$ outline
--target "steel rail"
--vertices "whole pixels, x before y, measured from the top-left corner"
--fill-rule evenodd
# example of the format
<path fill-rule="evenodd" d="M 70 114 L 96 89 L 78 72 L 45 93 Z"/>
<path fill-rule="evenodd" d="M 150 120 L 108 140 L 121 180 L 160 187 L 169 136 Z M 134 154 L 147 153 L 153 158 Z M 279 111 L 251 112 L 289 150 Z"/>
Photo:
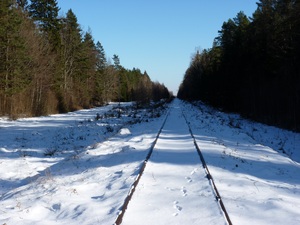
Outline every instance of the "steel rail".
<path fill-rule="evenodd" d="M 164 127 L 170 112 L 170 109 L 167 113 L 165 118 L 156 136 L 154 141 L 151 146 L 145 160 L 143 162 L 139 170 L 139 172 L 126 197 L 123 204 L 122 205 L 121 210 L 116 219 L 114 225 L 121 225 L 125 213 L 128 207 L 130 201 L 142 176 L 146 167 L 147 163 L 149 160 L 152 154 L 153 150 L 162 131 L 163 127 Z M 188 126 L 189 131 L 193 140 L 194 145 L 196 149 L 202 163 L 202 165 L 206 173 L 206 177 L 211 185 L 217 201 L 228 225 L 232 225 L 232 223 L 229 216 L 221 197 L 211 174 L 206 163 L 203 155 L 198 145 L 189 123 L 183 111 L 182 110 L 182 114 Z"/>
<path fill-rule="evenodd" d="M 227 223 L 229 224 L 227 225 L 233 225 L 221 197 L 215 183 L 213 178 L 210 172 L 206 163 L 203 155 L 198 145 L 195 137 L 193 133 L 190 125 L 183 111 L 182 110 L 182 114 L 188 126 L 189 130 L 190 133 L 193 139 L 194 144 L 199 156 L 202 163 L 202 165 L 206 172 L 206 177 L 209 181 L 215 194 L 217 202 L 218 202 L 223 213 Z"/>
<path fill-rule="evenodd" d="M 118 216 L 115 221 L 114 225 L 120 225 L 122 222 L 125 212 L 132 197 L 139 182 L 141 177 L 142 177 L 144 171 L 147 163 L 152 154 L 154 148 L 160 135 L 168 117 L 170 112 L 170 109 L 167 113 L 165 118 L 155 138 L 154 142 L 153 142 L 147 155 L 146 158 L 142 164 L 139 171 L 138 175 L 137 175 L 135 180 L 130 189 L 130 190 L 125 199 L 120 212 Z"/>

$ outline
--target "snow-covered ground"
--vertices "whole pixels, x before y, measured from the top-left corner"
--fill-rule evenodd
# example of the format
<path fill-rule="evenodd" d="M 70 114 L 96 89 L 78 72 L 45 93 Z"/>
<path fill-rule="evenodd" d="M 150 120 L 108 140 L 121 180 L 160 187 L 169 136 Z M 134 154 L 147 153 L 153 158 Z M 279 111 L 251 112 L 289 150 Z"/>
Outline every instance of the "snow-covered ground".
<path fill-rule="evenodd" d="M 193 106 L 186 104 L 183 110 L 188 114 L 188 118 L 198 144 L 202 152 L 231 219 L 234 224 L 300 224 L 300 134 L 252 122 L 242 119 L 237 115 L 221 113 L 198 102 L 199 108 L 197 111 Z"/>
<path fill-rule="evenodd" d="M 113 104 L 105 107 L 46 117 L 23 119 L 12 121 L 5 119 L 0 120 L 0 224 L 13 225 L 20 224 L 113 224 L 139 168 L 156 136 L 164 117 L 156 118 L 159 113 L 163 113 L 160 109 L 152 110 L 133 110 L 122 107 L 122 115 L 119 119 L 116 110 L 111 110 L 117 105 Z M 99 120 L 94 120 L 98 113 Z"/>
<path fill-rule="evenodd" d="M 225 224 L 223 218 L 207 181 L 198 156 L 193 150 L 191 138 L 188 134 L 181 113 L 181 109 L 185 113 L 219 191 L 233 224 L 300 224 L 300 134 L 244 120 L 236 115 L 222 113 L 200 104 L 196 107 L 176 100 L 169 106 L 170 112 L 168 119 L 146 168 L 143 176 L 125 215 L 123 224 L 140 224 L 138 219 L 143 219 L 143 225 L 147 222 L 145 214 L 149 219 L 159 218 L 163 221 L 170 221 L 174 224 L 199 224 L 199 218 L 207 224 Z M 104 107 L 45 117 L 14 120 L 0 119 L 0 224 L 98 224 L 109 225 L 113 224 L 144 160 L 167 114 L 167 110 L 163 111 L 144 110 L 132 111 L 130 104 L 122 105 L 121 118 L 113 109 L 116 105 L 112 104 Z"/>
<path fill-rule="evenodd" d="M 151 157 L 146 166 L 144 173 L 141 178 L 123 219 L 122 225 L 138 225 L 142 224 L 147 225 L 165 225 L 169 224 L 176 225 L 187 224 L 192 225 L 203 224 L 226 225 L 225 220 L 216 200 L 214 194 L 201 163 L 188 127 L 183 116 L 181 107 L 175 103 L 171 108 L 169 116 L 156 144 Z"/>

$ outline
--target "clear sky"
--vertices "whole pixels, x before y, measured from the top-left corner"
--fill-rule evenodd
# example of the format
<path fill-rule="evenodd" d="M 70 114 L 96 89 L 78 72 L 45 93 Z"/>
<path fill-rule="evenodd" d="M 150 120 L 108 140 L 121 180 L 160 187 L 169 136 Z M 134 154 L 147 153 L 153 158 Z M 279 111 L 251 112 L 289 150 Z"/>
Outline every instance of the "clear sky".
<path fill-rule="evenodd" d="M 143 72 L 146 70 L 152 81 L 158 81 L 164 84 L 171 91 L 176 94 L 185 72 L 189 65 L 193 53 L 198 49 L 206 49 L 211 47 L 214 38 L 218 36 L 218 30 L 220 30 L 223 22 L 236 16 L 239 11 L 243 11 L 247 16 L 251 16 L 257 7 L 256 0 L 58 0 L 58 4 L 61 9 L 61 15 L 65 15 L 71 8 L 77 17 L 79 23 L 84 31 L 91 29 L 95 42 L 99 41 L 103 46 L 106 53 L 107 57 L 112 58 L 113 54 L 118 55 L 122 66 L 128 69 L 138 68 Z"/>

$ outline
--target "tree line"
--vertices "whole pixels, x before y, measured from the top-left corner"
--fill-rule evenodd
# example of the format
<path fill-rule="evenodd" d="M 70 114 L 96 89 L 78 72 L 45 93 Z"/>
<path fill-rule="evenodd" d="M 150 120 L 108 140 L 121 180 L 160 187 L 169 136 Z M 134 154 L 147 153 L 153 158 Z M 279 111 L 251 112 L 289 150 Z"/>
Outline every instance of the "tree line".
<path fill-rule="evenodd" d="M 200 100 L 224 110 L 239 113 L 246 117 L 269 124 L 299 131 L 300 127 L 300 32 L 300 1 L 286 0 L 260 0 L 257 4 L 257 8 L 250 19 L 243 12 L 239 12 L 236 17 L 223 23 L 219 36 L 215 38 L 212 48 L 195 53 L 181 83 L 177 97 L 188 100 Z"/>
<path fill-rule="evenodd" d="M 121 65 L 117 54 L 112 57 L 113 62 L 107 58 L 103 46 L 99 41 L 95 42 L 91 31 L 83 32 L 74 12 L 70 9 L 65 16 L 59 17 L 59 8 L 56 0 L 31 0 L 29 4 L 27 0 L 1 0 L 0 5 L 0 116 L 6 115 L 14 118 L 20 116 L 38 116 L 53 113 L 61 113 L 83 108 L 88 108 L 101 105 L 111 101 L 137 101 L 146 102 L 152 100 L 156 101 L 162 98 L 170 98 L 170 93 L 164 85 L 157 82 L 152 82 L 147 73 L 135 68 L 128 70 Z"/>

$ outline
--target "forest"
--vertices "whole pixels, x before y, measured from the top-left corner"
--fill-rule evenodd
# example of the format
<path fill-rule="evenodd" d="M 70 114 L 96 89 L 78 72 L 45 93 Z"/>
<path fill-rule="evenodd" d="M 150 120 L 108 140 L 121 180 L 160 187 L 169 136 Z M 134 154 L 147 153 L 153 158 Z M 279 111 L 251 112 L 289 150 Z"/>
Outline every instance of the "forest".
<path fill-rule="evenodd" d="M 178 93 L 179 98 L 187 100 L 199 100 L 225 111 L 238 113 L 245 117 L 268 124 L 277 126 L 296 131 L 300 131 L 300 36 L 300 0 L 260 0 L 257 4 L 257 9 L 250 18 L 240 11 L 234 18 L 224 22 L 218 35 L 213 42 L 212 48 L 196 52 L 192 58 L 190 65 L 185 74 Z"/>
<path fill-rule="evenodd" d="M 13 119 L 20 117 L 46 115 L 52 113 L 62 113 L 90 107 L 99 106 L 111 101 L 127 101 L 148 102 L 152 100 L 157 101 L 163 98 L 169 98 L 171 94 L 165 86 L 157 82 L 152 82 L 146 71 L 142 73 L 138 68 L 126 69 L 121 65 L 119 56 L 115 54 L 111 59 L 106 55 L 102 44 L 98 41 L 94 41 L 91 30 L 84 32 L 81 28 L 76 16 L 71 9 L 67 12 L 65 16 L 59 17 L 59 8 L 56 0 L 33 0 L 29 1 L 25 0 L 0 0 L 0 116 L 7 116 Z"/>

